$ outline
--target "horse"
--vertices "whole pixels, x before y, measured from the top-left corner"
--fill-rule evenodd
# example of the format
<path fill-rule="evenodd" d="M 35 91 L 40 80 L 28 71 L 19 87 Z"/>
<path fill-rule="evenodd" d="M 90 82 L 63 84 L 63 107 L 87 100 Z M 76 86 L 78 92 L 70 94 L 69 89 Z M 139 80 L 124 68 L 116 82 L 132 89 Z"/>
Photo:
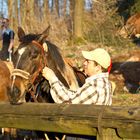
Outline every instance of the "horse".
<path fill-rule="evenodd" d="M 1 60 L 0 61 L 0 80 L 1 78 L 0 87 L 0 101 L 8 102 L 9 100 L 8 96 L 10 93 L 10 86 L 11 88 L 10 81 L 10 72 L 5 62 Z"/>
<path fill-rule="evenodd" d="M 11 78 L 10 78 L 13 68 L 13 64 L 10 62 L 0 60 L 0 80 L 1 78 L 0 87 L 0 102 L 8 102 L 6 103 L 12 102 L 11 93 L 10 95 L 11 87 Z M 13 132 L 14 134 L 14 129 L 8 128 L 2 128 L 2 130 L 3 138 L 10 139 L 9 137 L 11 136 L 9 135 L 14 135 Z"/>
<path fill-rule="evenodd" d="M 140 13 L 137 13 L 133 15 L 134 16 L 129 17 L 124 26 L 118 31 L 119 35 L 125 38 L 129 37 L 130 38 L 139 38 L 140 36 Z"/>
<path fill-rule="evenodd" d="M 53 104 L 53 101 L 49 93 L 50 93 L 50 86 L 48 82 L 41 74 L 42 69 L 46 66 L 47 66 L 53 70 L 59 79 L 64 85 L 72 90 L 75 90 L 84 83 L 85 77 L 83 73 L 79 71 L 74 68 L 69 64 L 67 62 L 61 53 L 59 48 L 57 46 L 46 39 L 49 33 L 49 31 L 50 27 L 49 27 L 39 34 L 25 34 L 24 30 L 20 27 L 19 26 L 18 35 L 20 43 L 16 51 L 15 51 L 13 59 L 14 69 L 11 76 L 12 78 L 11 95 L 13 95 L 13 100 L 15 104 L 18 104 L 29 101 L 38 102 L 52 102 Z M 44 51 L 44 48 L 48 48 L 46 49 Z"/>
<path fill-rule="evenodd" d="M 14 97 L 16 102 L 25 102 L 25 93 L 30 90 L 36 92 L 38 87 L 38 83 L 44 84 L 44 80 L 46 84 L 47 83 L 40 74 L 42 69 L 46 66 L 47 66 L 53 70 L 61 82 L 67 87 L 73 90 L 76 90 L 79 86 L 74 70 L 65 60 L 60 51 L 58 47 L 52 43 L 46 40 L 47 37 L 49 32 L 50 27 L 49 27 L 40 34 L 28 34 L 26 35 L 24 31 L 20 26 L 19 29 L 18 35 L 20 43 L 17 49 L 14 54 L 13 63 L 15 68 L 12 74 L 12 85 L 11 94 L 16 96 Z M 47 46 L 48 50 L 44 52 L 44 45 Z M 32 97 L 35 99 L 33 96 Z"/>

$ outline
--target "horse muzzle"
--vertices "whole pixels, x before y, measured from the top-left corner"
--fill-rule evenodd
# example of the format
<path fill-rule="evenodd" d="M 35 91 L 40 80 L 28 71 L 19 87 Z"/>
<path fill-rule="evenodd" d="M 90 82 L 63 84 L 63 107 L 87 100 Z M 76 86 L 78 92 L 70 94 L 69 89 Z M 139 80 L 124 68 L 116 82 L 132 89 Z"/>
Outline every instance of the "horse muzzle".
<path fill-rule="evenodd" d="M 9 95 L 9 99 L 11 104 L 18 104 L 20 100 L 21 92 L 19 88 L 15 86 L 13 86 L 13 89 L 12 87 L 11 91 Z"/>

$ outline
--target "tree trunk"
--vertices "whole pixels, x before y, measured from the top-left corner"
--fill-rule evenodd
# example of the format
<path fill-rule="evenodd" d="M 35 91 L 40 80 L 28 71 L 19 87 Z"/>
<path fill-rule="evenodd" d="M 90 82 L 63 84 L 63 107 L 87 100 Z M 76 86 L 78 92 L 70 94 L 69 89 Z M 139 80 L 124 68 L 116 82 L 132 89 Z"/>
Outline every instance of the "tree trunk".
<path fill-rule="evenodd" d="M 43 4 L 43 19 L 45 22 L 48 21 L 50 14 L 49 9 L 49 5 L 47 0 L 45 0 Z"/>
<path fill-rule="evenodd" d="M 64 0 L 63 3 L 63 11 L 62 9 L 63 13 L 64 19 L 65 17 L 67 13 L 66 14 L 67 9 L 66 11 L 67 7 L 67 0 Z"/>
<path fill-rule="evenodd" d="M 59 0 L 55 0 L 55 8 L 56 14 L 59 18 L 60 15 L 59 10 Z"/>
<path fill-rule="evenodd" d="M 17 32 L 17 28 L 19 24 L 19 18 L 18 5 L 18 1 L 20 0 L 15 0 L 15 9 L 14 14 L 15 12 L 15 17 L 13 17 L 14 24 L 14 28 L 13 28 L 15 32 Z"/>
<path fill-rule="evenodd" d="M 26 23 L 26 15 L 25 8 L 26 10 L 25 0 L 20 0 L 20 26 L 24 27 L 25 29 Z"/>
<path fill-rule="evenodd" d="M 74 37 L 77 38 L 82 38 L 83 36 L 82 30 L 83 26 L 82 28 L 83 14 L 84 4 L 84 0 L 75 0 L 74 15 Z"/>
<path fill-rule="evenodd" d="M 26 9 L 26 30 L 28 30 L 28 32 L 30 28 L 30 31 L 30 32 L 34 30 L 34 24 L 35 26 L 34 19 L 34 7 L 33 9 L 34 5 L 34 0 L 27 0 L 25 1 Z M 27 25 L 27 23 L 28 23 L 28 24 Z"/>
<path fill-rule="evenodd" d="M 12 29 L 14 25 L 13 20 L 13 12 L 14 0 L 10 0 L 9 2 L 8 0 L 8 13 L 10 22 L 10 26 Z"/>

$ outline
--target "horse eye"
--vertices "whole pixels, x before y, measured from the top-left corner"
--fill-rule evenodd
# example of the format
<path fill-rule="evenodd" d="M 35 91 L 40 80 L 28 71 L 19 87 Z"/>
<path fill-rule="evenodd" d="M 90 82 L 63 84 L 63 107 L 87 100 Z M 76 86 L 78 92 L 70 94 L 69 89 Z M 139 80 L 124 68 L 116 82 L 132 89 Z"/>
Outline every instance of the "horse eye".
<path fill-rule="evenodd" d="M 36 58 L 38 55 L 37 51 L 32 51 L 31 53 L 31 57 L 34 58 Z"/>

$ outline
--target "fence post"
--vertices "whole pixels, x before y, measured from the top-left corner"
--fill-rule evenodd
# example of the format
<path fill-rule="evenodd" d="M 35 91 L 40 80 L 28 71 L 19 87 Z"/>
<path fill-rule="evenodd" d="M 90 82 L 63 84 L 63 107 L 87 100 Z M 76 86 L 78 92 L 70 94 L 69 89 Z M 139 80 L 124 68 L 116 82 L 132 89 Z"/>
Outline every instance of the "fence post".
<path fill-rule="evenodd" d="M 97 140 L 111 140 L 109 139 L 114 140 L 124 140 L 118 136 L 115 130 L 116 129 L 109 128 L 105 128 L 107 129 L 103 129 L 100 133 L 102 134 L 97 133 Z"/>

